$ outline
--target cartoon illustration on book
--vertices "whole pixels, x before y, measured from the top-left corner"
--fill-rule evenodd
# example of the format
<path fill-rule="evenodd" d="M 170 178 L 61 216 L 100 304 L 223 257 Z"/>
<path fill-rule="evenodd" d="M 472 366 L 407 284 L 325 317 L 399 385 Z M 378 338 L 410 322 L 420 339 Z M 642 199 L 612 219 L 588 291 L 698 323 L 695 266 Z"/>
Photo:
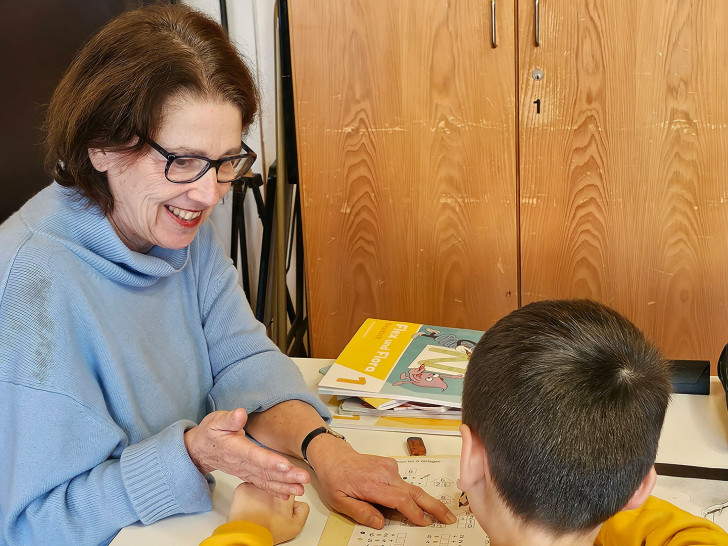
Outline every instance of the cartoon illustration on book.
<path fill-rule="evenodd" d="M 415 368 L 410 368 L 407 374 L 401 373 L 400 377 L 401 381 L 395 382 L 391 385 L 396 386 L 409 383 L 419 387 L 434 388 L 440 388 L 444 391 L 449 387 L 443 378 L 457 378 L 462 379 L 464 375 L 451 375 L 434 373 L 426 370 L 425 365 L 422 364 Z"/>
<path fill-rule="evenodd" d="M 448 389 L 448 385 L 444 378 L 463 379 L 469 358 L 469 356 L 457 351 L 453 351 L 436 346 L 427 345 L 410 366 L 407 373 L 401 373 L 400 377 L 401 381 L 394 382 L 393 386 L 409 383 L 419 387 Z M 448 355 L 444 358 L 440 357 L 432 358 L 432 353 Z"/>
<path fill-rule="evenodd" d="M 444 379 L 463 379 L 469 358 L 475 345 L 473 341 L 459 338 L 451 333 L 443 334 L 438 330 L 425 327 L 425 331 L 419 331 L 412 335 L 413 340 L 419 337 L 433 338 L 439 345 L 426 345 L 415 359 L 409 365 L 407 373 L 403 372 L 400 375 L 400 381 L 392 382 L 393 386 L 409 383 L 418 387 L 448 389 L 448 384 Z"/>
<path fill-rule="evenodd" d="M 475 342 L 467 339 L 461 339 L 451 333 L 446 333 L 442 334 L 440 330 L 429 328 L 425 328 L 425 331 L 420 331 L 413 334 L 412 339 L 419 337 L 428 337 L 433 339 L 441 346 L 458 350 L 467 354 L 468 359 L 476 344 Z"/>

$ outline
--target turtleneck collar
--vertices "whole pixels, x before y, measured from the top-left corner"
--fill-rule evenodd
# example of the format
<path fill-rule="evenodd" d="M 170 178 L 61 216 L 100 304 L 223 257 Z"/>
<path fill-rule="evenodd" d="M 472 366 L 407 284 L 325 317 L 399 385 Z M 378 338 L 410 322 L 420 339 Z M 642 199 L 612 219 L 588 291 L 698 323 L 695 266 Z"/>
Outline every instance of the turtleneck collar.
<path fill-rule="evenodd" d="M 131 250 L 123 243 L 106 217 L 95 204 L 91 205 L 76 189 L 63 187 L 54 182 L 23 206 L 21 214 L 23 220 L 31 231 L 55 240 L 62 244 L 104 276 L 118 282 L 132 286 L 149 286 L 162 277 L 167 277 L 181 271 L 187 263 L 189 256 L 189 246 L 182 249 L 167 249 L 155 246 L 146 255 Z"/>

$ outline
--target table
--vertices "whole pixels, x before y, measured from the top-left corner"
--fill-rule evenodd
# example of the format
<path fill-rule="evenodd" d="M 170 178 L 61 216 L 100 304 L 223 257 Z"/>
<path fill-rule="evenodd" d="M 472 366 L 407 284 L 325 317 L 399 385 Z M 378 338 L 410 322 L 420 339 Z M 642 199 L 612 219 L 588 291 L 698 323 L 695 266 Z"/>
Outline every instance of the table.
<path fill-rule="evenodd" d="M 712 377 L 710 396 L 690 395 L 673 395 L 667 414 L 658 450 L 657 462 L 728 468 L 728 413 L 723 389 L 718 379 Z M 167 546 L 196 545 L 209 535 L 215 527 L 225 522 L 235 487 L 239 484 L 239 479 L 220 472 L 213 472 L 217 482 L 213 495 L 213 510 L 206 513 L 171 517 L 148 526 L 137 524 L 122 529 L 112 542 L 112 546 Z M 361 452 L 393 456 L 407 456 L 406 433 L 361 431 L 352 429 L 340 429 L 354 448 Z M 300 498 L 311 505 L 309 518 L 300 535 L 288 544 L 292 546 L 313 546 L 317 544 L 329 514 L 328 508 L 324 505 L 316 491 L 319 482 L 313 474 L 312 483 L 305 485 L 305 494 Z M 424 439 L 429 455 L 459 455 L 461 443 L 460 436 L 421 435 Z M 325 359 L 294 359 L 308 384 L 314 389 L 320 377 L 318 370 L 333 361 Z M 295 458 L 291 461 L 305 468 L 305 464 Z"/>

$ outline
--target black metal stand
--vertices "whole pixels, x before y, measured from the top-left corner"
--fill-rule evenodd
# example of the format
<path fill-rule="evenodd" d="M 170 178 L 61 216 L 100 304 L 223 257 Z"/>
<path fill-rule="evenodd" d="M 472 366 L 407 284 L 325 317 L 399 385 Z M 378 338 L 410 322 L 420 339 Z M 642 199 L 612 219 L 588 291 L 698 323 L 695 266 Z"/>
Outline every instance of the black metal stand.
<path fill-rule="evenodd" d="M 293 93 L 287 8 L 286 0 L 279 0 L 279 26 L 282 86 L 284 111 L 279 113 L 282 117 L 284 126 L 285 150 L 278 153 L 285 153 L 286 178 L 293 187 L 290 227 L 286 233 L 276 234 L 276 237 L 284 237 L 286 242 L 286 274 L 290 271 L 293 251 L 295 247 L 295 305 L 287 285 L 285 291 L 287 316 L 277 319 L 290 322 L 286 337 L 287 353 L 291 356 L 308 356 L 307 338 L 308 324 L 305 299 L 304 260 L 300 198 L 299 194 Z M 262 175 L 256 174 L 246 180 L 241 190 L 233 193 L 231 248 L 233 262 L 237 268 L 239 251 L 242 274 L 242 283 L 247 299 L 251 301 L 245 218 L 245 200 L 248 189 L 253 193 L 258 215 L 262 223 L 261 255 L 254 312 L 257 320 L 264 322 L 274 240 L 273 235 L 274 228 L 275 206 L 287 206 L 286 195 L 276 195 L 277 160 L 269 168 L 265 190 L 265 201 L 261 196 Z M 220 0 L 222 26 L 227 29 L 227 13 L 225 0 Z"/>
<path fill-rule="evenodd" d="M 266 212 L 266 208 L 262 198 L 260 188 L 263 184 L 261 175 L 255 172 L 253 176 L 246 178 L 241 189 L 233 191 L 232 216 L 231 248 L 230 255 L 236 268 L 238 263 L 238 248 L 240 252 L 242 267 L 242 283 L 244 291 L 249 302 L 251 301 L 250 292 L 250 283 L 248 261 L 247 238 L 245 218 L 245 201 L 248 189 L 252 192 L 254 197 L 259 218 L 264 222 L 264 216 Z"/>
<path fill-rule="evenodd" d="M 308 330 L 308 320 L 305 312 L 304 283 L 304 258 L 301 213 L 300 198 L 297 185 L 296 184 L 294 194 L 293 215 L 289 237 L 290 243 L 286 271 L 290 271 L 290 263 L 292 255 L 293 240 L 296 245 L 296 267 L 295 271 L 296 281 L 296 303 L 294 308 L 287 290 L 288 302 L 288 314 L 291 325 L 286 339 L 289 350 L 289 354 L 297 356 L 308 357 L 308 352 L 305 342 L 305 337 Z"/>
<path fill-rule="evenodd" d="M 239 256 L 242 273 L 242 287 L 250 303 L 251 297 L 246 225 L 245 202 L 248 189 L 253 195 L 258 216 L 262 224 L 261 254 L 254 312 L 257 320 L 264 322 L 270 270 L 274 224 L 274 209 L 277 200 L 276 189 L 276 161 L 269 169 L 265 192 L 265 202 L 261 194 L 262 178 L 258 172 L 246 179 L 241 189 L 233 192 L 231 246 L 230 253 L 233 263 L 237 268 Z M 287 335 L 288 355 L 308 357 L 308 350 L 305 338 L 308 326 L 305 306 L 304 264 L 300 199 L 296 185 L 293 197 L 292 218 L 290 230 L 285 235 L 287 243 L 286 262 L 286 272 L 290 271 L 294 245 L 295 249 L 296 300 L 295 305 L 289 291 L 286 287 L 286 305 L 287 317 L 291 325 Z"/>

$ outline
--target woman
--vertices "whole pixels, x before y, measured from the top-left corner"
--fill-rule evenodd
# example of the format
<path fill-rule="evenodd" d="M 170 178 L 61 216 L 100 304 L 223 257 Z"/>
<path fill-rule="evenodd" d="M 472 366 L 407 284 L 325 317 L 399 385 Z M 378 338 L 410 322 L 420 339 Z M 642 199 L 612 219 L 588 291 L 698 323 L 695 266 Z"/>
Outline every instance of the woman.
<path fill-rule="evenodd" d="M 426 512 L 448 523 L 455 519 L 442 504 L 401 480 L 392 460 L 360 454 L 326 428 L 327 410 L 306 387 L 295 365 L 266 338 L 263 327 L 255 321 L 237 282 L 237 274 L 206 221 L 215 205 L 249 169 L 256 155 L 239 139 L 255 117 L 257 98 L 252 77 L 219 26 L 198 13 L 179 6 L 156 6 L 125 13 L 110 23 L 81 50 L 54 93 L 47 113 L 48 157 L 56 180 L 0 226 L 0 455 L 6 475 L 0 493 L 0 544 L 106 544 L 122 526 L 211 509 L 209 471 L 222 470 L 284 498 L 302 493 L 310 475 L 277 453 L 256 445 L 248 436 L 276 451 L 306 459 L 319 475 L 322 492 L 331 506 L 370 526 L 382 527 L 384 518 L 369 502 L 397 508 L 416 524 L 430 523 Z"/>

